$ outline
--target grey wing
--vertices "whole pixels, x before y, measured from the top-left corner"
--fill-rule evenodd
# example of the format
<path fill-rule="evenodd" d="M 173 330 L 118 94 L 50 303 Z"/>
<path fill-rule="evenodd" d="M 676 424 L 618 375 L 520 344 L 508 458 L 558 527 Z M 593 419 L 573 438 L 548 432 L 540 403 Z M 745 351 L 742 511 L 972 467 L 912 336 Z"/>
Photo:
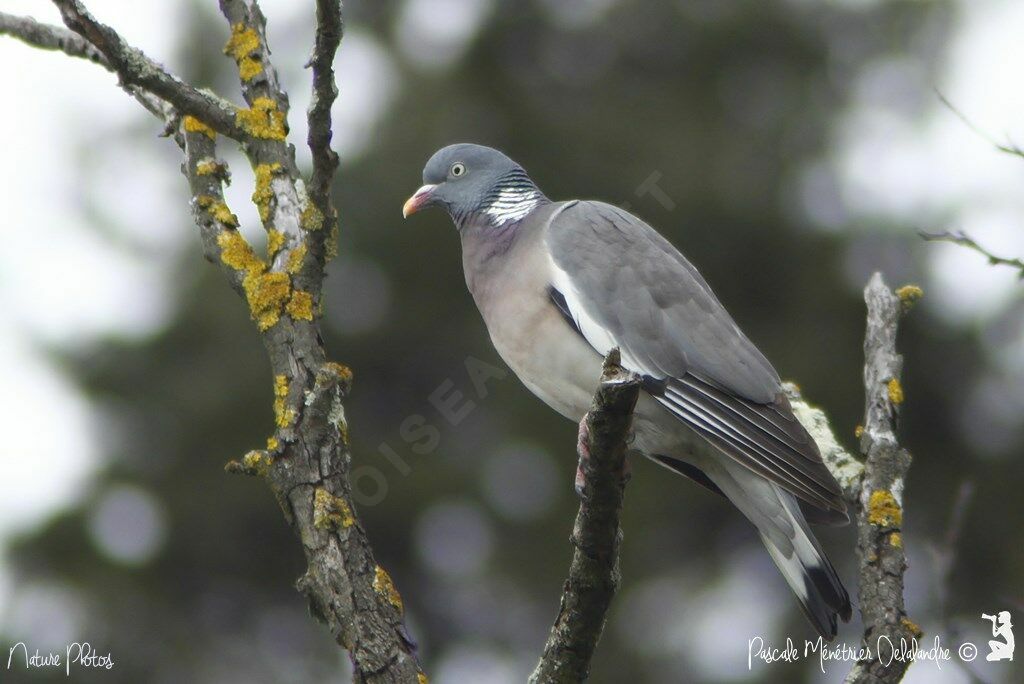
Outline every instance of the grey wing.
<path fill-rule="evenodd" d="M 845 506 L 837 483 L 822 462 L 817 446 L 794 416 L 774 368 L 741 331 L 694 267 L 666 240 L 643 221 L 612 205 L 583 201 L 564 204 L 549 220 L 544 235 L 552 260 L 552 297 L 567 319 L 600 355 L 619 346 L 624 366 L 642 375 L 648 392 L 671 413 L 728 456 L 818 508 L 845 520 Z"/>

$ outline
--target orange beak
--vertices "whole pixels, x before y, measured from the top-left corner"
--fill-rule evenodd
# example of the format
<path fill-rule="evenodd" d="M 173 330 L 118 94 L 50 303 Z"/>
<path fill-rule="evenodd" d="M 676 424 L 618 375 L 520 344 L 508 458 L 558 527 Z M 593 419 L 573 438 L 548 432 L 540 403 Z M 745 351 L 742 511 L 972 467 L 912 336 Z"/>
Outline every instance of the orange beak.
<path fill-rule="evenodd" d="M 421 187 L 404 203 L 402 211 L 404 219 L 422 209 L 431 199 L 432 193 L 436 186 L 432 184 L 426 184 Z"/>

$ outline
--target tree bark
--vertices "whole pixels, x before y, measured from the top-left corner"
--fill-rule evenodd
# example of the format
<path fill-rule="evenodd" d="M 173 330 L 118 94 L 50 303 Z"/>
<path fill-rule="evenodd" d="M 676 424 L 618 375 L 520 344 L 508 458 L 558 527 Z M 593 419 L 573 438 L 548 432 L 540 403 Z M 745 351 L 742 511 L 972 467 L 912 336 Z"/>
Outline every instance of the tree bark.
<path fill-rule="evenodd" d="M 558 684 L 585 681 L 589 675 L 591 659 L 604 628 L 608 608 L 620 582 L 618 559 L 622 533 L 619 525 L 625 482 L 623 477 L 626 443 L 640 387 L 639 378 L 621 368 L 619 350 L 613 349 L 606 358 L 602 375 L 590 410 L 587 415 L 587 455 L 579 453 L 585 481 L 571 539 L 574 549 L 568 577 L 564 585 L 559 612 L 546 643 L 539 663 L 530 678 L 531 684 Z"/>

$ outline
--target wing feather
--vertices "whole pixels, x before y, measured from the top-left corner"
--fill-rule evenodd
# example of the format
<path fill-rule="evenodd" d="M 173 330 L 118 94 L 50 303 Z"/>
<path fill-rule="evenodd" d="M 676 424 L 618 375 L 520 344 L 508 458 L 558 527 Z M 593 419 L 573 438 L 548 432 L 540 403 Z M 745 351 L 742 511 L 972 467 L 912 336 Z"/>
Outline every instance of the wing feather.
<path fill-rule="evenodd" d="M 774 369 L 736 325 L 699 273 L 678 251 L 647 224 L 621 209 L 597 202 L 573 202 L 554 213 L 544 232 L 551 257 L 551 298 L 573 328 L 602 356 L 615 346 L 621 350 L 623 366 L 646 377 L 645 389 L 665 408 L 727 456 L 776 483 L 816 508 L 846 513 L 839 487 L 823 463 L 816 444 L 793 414 Z"/>

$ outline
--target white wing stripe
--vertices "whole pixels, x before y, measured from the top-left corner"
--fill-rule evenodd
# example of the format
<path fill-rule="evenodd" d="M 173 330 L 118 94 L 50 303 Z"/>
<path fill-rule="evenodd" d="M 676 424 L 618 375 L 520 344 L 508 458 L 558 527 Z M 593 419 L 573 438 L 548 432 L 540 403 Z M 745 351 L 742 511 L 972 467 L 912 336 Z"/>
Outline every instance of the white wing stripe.
<path fill-rule="evenodd" d="M 600 354 L 604 357 L 613 347 L 619 347 L 621 355 L 621 365 L 626 369 L 640 374 L 653 376 L 657 374 L 637 361 L 635 357 L 617 341 L 609 331 L 601 325 L 591 316 L 586 311 L 568 273 L 557 266 L 553 259 L 549 255 L 549 260 L 552 273 L 553 286 L 561 293 L 567 307 L 577 327 L 590 345 Z"/>

